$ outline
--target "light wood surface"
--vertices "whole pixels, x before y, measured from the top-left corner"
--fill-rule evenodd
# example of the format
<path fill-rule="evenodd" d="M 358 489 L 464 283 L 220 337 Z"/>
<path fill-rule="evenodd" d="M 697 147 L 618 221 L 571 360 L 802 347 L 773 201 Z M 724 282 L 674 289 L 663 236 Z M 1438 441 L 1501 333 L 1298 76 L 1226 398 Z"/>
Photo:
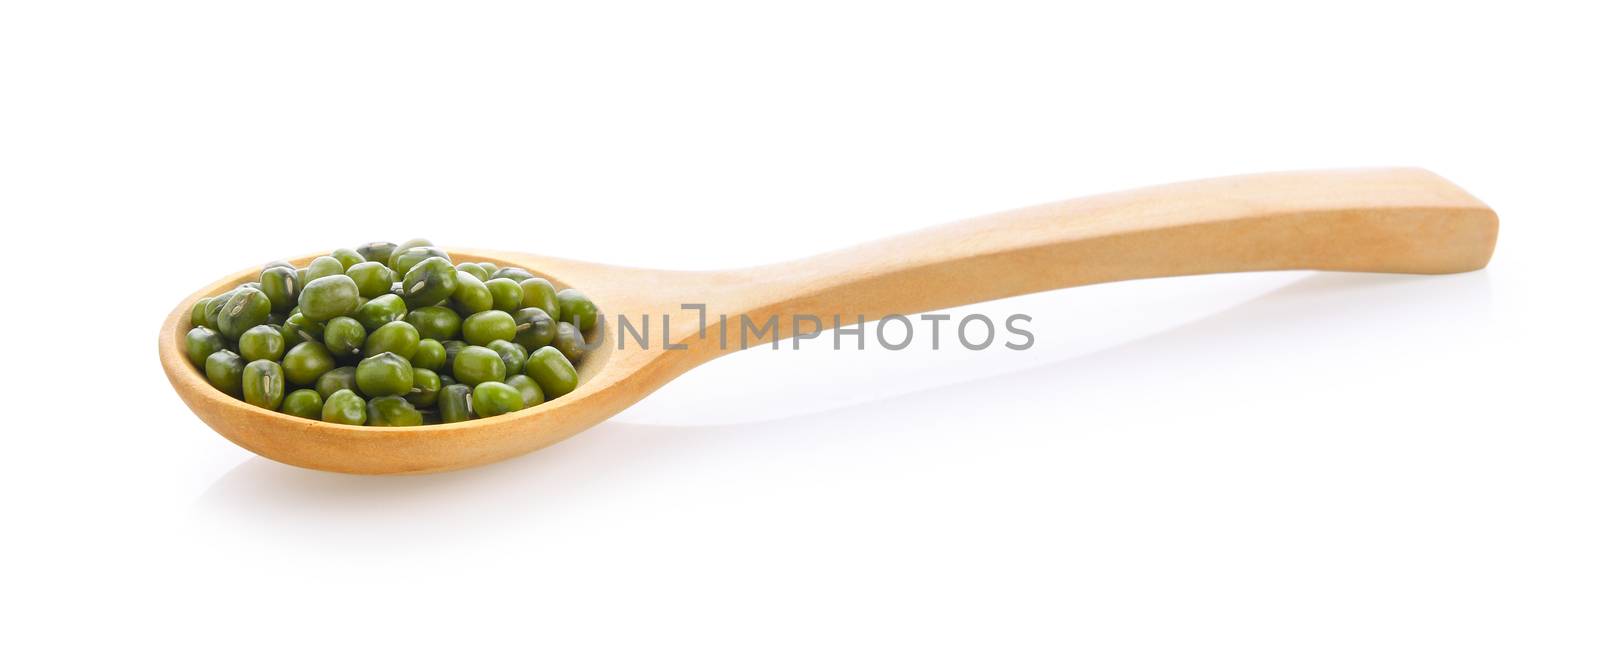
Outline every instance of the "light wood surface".
<path fill-rule="evenodd" d="M 759 326 L 776 316 L 779 329 L 747 342 L 752 345 L 791 335 L 794 315 L 841 316 L 844 322 L 925 311 L 1058 288 L 1122 280 L 1208 273 L 1294 269 L 1436 274 L 1476 270 L 1486 265 L 1495 246 L 1498 222 L 1494 211 L 1448 181 L 1420 169 L 1368 169 L 1265 174 L 1205 180 L 1115 193 L 1020 209 L 940 226 L 802 260 L 747 269 L 701 272 L 637 269 L 508 252 L 447 248 L 456 260 L 520 266 L 587 293 L 607 317 L 603 342 L 579 366 L 581 385 L 572 394 L 517 413 L 454 424 L 408 428 L 342 426 L 262 410 L 214 390 L 185 357 L 183 343 L 192 303 L 257 277 L 256 266 L 213 283 L 177 305 L 160 330 L 160 360 L 179 397 L 211 428 L 249 451 L 289 464 L 322 470 L 370 474 L 424 473 L 471 467 L 527 453 L 573 435 L 612 416 L 697 365 L 737 348 L 742 316 Z M 620 314 L 636 325 L 651 315 L 650 347 L 643 350 L 630 340 L 617 349 L 615 317 Z M 669 317 L 675 350 L 661 347 L 661 317 Z M 707 333 L 699 334 L 701 311 L 682 304 L 706 304 Z M 722 321 L 728 321 L 729 348 L 719 345 Z"/>

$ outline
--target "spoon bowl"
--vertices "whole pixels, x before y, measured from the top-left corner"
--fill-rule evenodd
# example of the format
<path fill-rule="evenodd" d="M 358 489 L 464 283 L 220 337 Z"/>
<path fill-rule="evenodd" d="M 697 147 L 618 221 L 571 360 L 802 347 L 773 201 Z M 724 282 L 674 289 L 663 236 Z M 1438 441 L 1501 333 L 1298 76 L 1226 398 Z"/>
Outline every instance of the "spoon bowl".
<path fill-rule="evenodd" d="M 608 307 L 631 309 L 639 316 L 650 310 L 625 284 L 607 283 L 660 275 L 663 271 L 643 271 L 510 253 L 468 249 L 448 249 L 456 261 L 484 261 L 523 268 L 554 283 L 558 289 L 580 287 L 600 308 L 602 320 L 595 330 L 590 352 L 578 362 L 579 385 L 573 392 L 522 411 L 464 422 L 416 427 L 353 426 L 310 420 L 256 407 L 216 390 L 185 355 L 184 337 L 189 328 L 189 308 L 202 298 L 214 296 L 260 276 L 258 267 L 242 271 L 217 281 L 187 298 L 168 316 L 161 330 L 160 357 L 167 376 L 183 401 L 212 429 L 242 447 L 267 458 L 307 468 L 351 473 L 390 474 L 434 472 L 474 466 L 531 451 L 562 439 L 606 419 L 637 400 L 617 401 L 630 390 L 630 376 L 646 366 L 640 351 L 612 349 L 601 327 L 610 322 Z M 305 266 L 316 254 L 290 260 L 295 266 Z M 696 277 L 694 273 L 664 273 L 676 277 Z"/>
<path fill-rule="evenodd" d="M 476 466 L 531 452 L 602 422 L 694 367 L 722 354 L 779 339 L 813 337 L 822 328 L 921 312 L 1058 288 L 1131 279 L 1209 273 L 1295 269 L 1425 274 L 1465 272 L 1485 267 L 1494 250 L 1499 220 L 1492 210 L 1455 185 L 1425 170 L 1400 168 L 1275 173 L 1203 180 L 1064 201 L 970 219 L 796 261 L 728 271 L 673 271 L 630 268 L 510 252 L 446 248 L 455 260 L 521 267 L 563 288 L 581 288 L 601 310 L 602 320 L 587 336 L 593 348 L 577 365 L 580 383 L 573 392 L 528 409 L 485 419 L 416 427 L 350 426 L 310 420 L 255 407 L 214 389 L 185 356 L 184 340 L 193 303 L 257 278 L 253 267 L 217 281 L 180 302 L 161 327 L 159 350 L 162 366 L 181 399 L 212 429 L 242 447 L 267 458 L 306 468 L 361 474 L 428 473 Z"/>

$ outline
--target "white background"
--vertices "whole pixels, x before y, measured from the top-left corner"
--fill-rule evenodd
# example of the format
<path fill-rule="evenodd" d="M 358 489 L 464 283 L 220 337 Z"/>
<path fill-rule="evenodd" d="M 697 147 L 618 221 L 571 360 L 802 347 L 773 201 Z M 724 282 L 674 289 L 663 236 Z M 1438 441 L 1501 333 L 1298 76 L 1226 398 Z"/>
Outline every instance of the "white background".
<path fill-rule="evenodd" d="M 537 649 L 548 651 L 1593 651 L 1600 646 L 1600 430 L 1596 429 L 1597 98 L 1595 22 L 1573 3 L 1239 2 L 933 6 L 929 3 L 510 4 L 265 2 L 13 2 L 0 7 L 0 220 L 6 225 L 3 515 L 0 649 L 230 651 Z M 360 478 L 299 470 L 257 458 L 213 435 L 167 386 L 155 356 L 159 320 L 192 289 L 261 261 L 373 240 L 426 236 L 444 245 L 486 246 L 641 266 L 700 269 L 779 261 L 989 211 L 1155 183 L 1257 171 L 1373 165 L 1421 165 L 1452 179 L 1500 211 L 1501 247 L 1487 271 L 1442 278 L 1279 272 L 1123 283 L 1005 300 L 953 311 L 1033 314 L 1034 350 L 746 351 L 692 372 L 612 421 L 537 454 L 481 469 L 415 478 Z"/>

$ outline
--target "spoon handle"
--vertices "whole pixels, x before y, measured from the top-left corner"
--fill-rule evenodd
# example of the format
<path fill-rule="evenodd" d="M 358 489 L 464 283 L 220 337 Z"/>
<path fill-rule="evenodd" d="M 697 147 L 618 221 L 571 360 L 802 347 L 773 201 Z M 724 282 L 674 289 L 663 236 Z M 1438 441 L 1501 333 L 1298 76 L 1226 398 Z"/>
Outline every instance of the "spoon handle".
<path fill-rule="evenodd" d="M 1204 180 L 1128 191 L 1025 208 L 953 223 L 755 271 L 760 290 L 745 288 L 745 314 L 757 321 L 803 314 L 873 319 L 893 314 L 909 314 L 1053 289 L 1123 280 L 1209 273 L 1298 269 L 1398 273 L 1457 273 L 1484 268 L 1493 252 L 1499 220 L 1490 208 L 1441 177 L 1422 169 L 1362 169 L 1264 174 Z"/>

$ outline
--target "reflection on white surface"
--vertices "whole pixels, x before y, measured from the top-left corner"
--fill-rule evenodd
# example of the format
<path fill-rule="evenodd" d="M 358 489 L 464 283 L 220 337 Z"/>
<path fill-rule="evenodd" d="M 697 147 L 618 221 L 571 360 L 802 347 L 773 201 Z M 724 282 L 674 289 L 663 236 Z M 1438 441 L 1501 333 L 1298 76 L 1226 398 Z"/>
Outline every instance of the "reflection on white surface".
<path fill-rule="evenodd" d="M 244 528 L 250 537 L 289 546 L 347 545 L 354 551 L 382 551 L 475 542 L 511 534 L 583 523 L 585 509 L 619 495 L 684 492 L 655 484 L 682 475 L 727 479 L 735 489 L 763 469 L 762 457 L 810 458 L 820 476 L 836 465 L 883 465 L 885 479 L 915 473 L 920 464 L 942 469 L 1037 449 L 1039 461 L 1049 461 L 1073 440 L 1108 436 L 1138 439 L 1181 427 L 1201 434 L 1226 428 L 1226 423 L 1325 412 L 1358 413 L 1344 397 L 1292 398 L 1298 374 L 1350 378 L 1352 398 L 1405 376 L 1410 363 L 1446 359 L 1455 343 L 1469 342 L 1489 326 L 1490 278 L 1481 273 L 1441 277 L 1317 273 L 1300 276 L 1281 288 L 1230 306 L 1198 319 L 1186 319 L 1129 342 L 998 375 L 981 364 L 953 366 L 937 385 L 777 419 L 695 425 L 651 424 L 613 420 L 546 450 L 491 466 L 443 474 L 408 477 L 359 477 L 302 470 L 259 458 L 249 459 L 216 481 L 196 503 L 196 520 Z M 722 402 L 798 404 L 838 381 L 827 375 L 790 377 L 779 395 L 763 398 L 765 386 L 743 385 L 750 397 L 724 394 Z M 1056 420 L 1060 430 L 1007 430 L 1012 420 Z M 1366 379 L 1361 367 L 1383 359 L 1393 379 Z M 1250 389 L 1264 386 L 1282 394 L 1263 407 Z M 775 366 L 796 353 L 772 353 L 751 362 Z M 1238 387 L 1236 401 L 1218 403 L 1214 394 Z M 1077 317 L 1078 324 L 1093 332 L 1094 312 Z M 823 479 L 802 479 L 797 488 L 827 485 Z M 807 469 L 791 460 L 783 475 Z M 899 372 L 890 367 L 871 371 L 889 378 Z M 1127 318 L 1103 312 L 1098 319 L 1115 322 Z M 717 484 L 704 484 L 690 494 L 711 492 Z M 699 419 L 715 423 L 719 416 L 700 414 Z"/>

